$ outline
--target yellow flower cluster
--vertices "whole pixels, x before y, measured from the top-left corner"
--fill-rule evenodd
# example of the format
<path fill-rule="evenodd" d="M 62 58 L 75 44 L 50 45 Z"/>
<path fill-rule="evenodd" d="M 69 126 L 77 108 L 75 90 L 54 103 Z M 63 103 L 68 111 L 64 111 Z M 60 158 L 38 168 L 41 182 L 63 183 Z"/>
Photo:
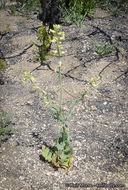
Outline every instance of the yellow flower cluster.
<path fill-rule="evenodd" d="M 30 75 L 30 72 L 24 72 L 24 75 L 27 77 L 23 79 L 23 83 L 24 82 L 30 81 L 34 86 L 33 85 L 33 89 L 40 92 L 40 96 L 41 98 L 43 94 L 43 98 L 46 106 L 50 106 L 52 102 L 51 101 L 48 97 L 47 94 L 47 92 L 39 87 L 35 85 L 36 81 L 34 77 L 32 76 L 33 77 L 28 76 Z"/>
<path fill-rule="evenodd" d="M 47 93 L 47 92 L 40 88 L 41 87 L 35 86 L 33 88 L 38 91 L 40 92 L 40 96 L 41 98 L 43 94 L 43 99 L 45 103 L 46 106 L 50 106 L 51 104 L 51 100 L 48 98 Z"/>
<path fill-rule="evenodd" d="M 46 95 L 45 97 L 44 95 L 44 100 L 45 104 L 47 107 L 50 106 L 51 102 Z"/>
<path fill-rule="evenodd" d="M 54 30 L 51 29 L 50 31 L 53 35 L 54 36 L 52 40 L 51 41 L 51 42 L 56 43 L 57 43 L 57 45 L 59 49 L 59 51 L 62 49 L 62 42 L 60 41 L 65 40 L 65 33 L 63 32 L 59 32 L 60 26 L 61 25 L 54 25 L 53 28 L 54 26 Z M 52 53 L 54 55 L 58 55 L 58 51 L 57 50 L 53 50 Z M 61 53 L 61 55 L 64 55 L 68 52 L 64 51 L 59 52 Z"/>
<path fill-rule="evenodd" d="M 94 87 L 98 87 L 98 84 L 95 83 L 100 79 L 98 78 L 91 78 L 91 85 Z"/>

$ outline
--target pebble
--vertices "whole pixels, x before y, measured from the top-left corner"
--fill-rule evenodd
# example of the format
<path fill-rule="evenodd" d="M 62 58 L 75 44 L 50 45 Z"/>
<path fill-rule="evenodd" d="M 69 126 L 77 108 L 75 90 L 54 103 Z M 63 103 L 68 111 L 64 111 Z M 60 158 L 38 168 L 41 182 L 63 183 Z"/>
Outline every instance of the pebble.
<path fill-rule="evenodd" d="M 91 111 L 96 111 L 97 110 L 96 106 L 91 106 Z"/>
<path fill-rule="evenodd" d="M 24 176 L 20 176 L 19 179 L 22 181 L 24 181 L 25 177 Z"/>
<path fill-rule="evenodd" d="M 55 172 L 54 175 L 56 177 L 58 177 L 59 173 L 58 175 L 58 172 Z"/>
<path fill-rule="evenodd" d="M 32 106 L 33 104 L 33 100 L 30 100 L 26 102 L 26 105 L 28 105 Z"/>
<path fill-rule="evenodd" d="M 78 163 L 79 162 L 75 161 L 73 162 L 73 166 L 77 167 Z"/>
<path fill-rule="evenodd" d="M 102 103 L 105 105 L 107 105 L 107 102 Z"/>
<path fill-rule="evenodd" d="M 75 141 L 74 144 L 79 147 L 83 146 L 81 145 L 83 144 L 78 141 Z"/>

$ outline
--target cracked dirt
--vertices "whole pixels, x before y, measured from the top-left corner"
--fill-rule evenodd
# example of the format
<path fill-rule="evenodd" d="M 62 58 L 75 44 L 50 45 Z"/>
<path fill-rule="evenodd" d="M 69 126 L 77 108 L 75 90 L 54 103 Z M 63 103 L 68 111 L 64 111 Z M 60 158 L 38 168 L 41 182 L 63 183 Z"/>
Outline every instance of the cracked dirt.
<path fill-rule="evenodd" d="M 122 13 L 117 17 L 113 17 L 107 14 L 102 10 L 100 15 L 99 9 L 91 20 L 86 19 L 80 29 L 72 25 L 68 26 L 62 26 L 60 30 L 65 31 L 66 39 L 63 43 L 63 48 L 67 51 L 67 55 L 62 57 L 63 67 L 63 85 L 68 93 L 64 92 L 63 106 L 66 111 L 74 97 L 78 97 L 83 90 L 87 87 L 91 77 L 100 77 L 99 86 L 90 92 L 88 98 L 81 101 L 75 108 L 71 119 L 68 123 L 70 130 L 74 154 L 74 163 L 68 171 L 61 169 L 56 170 L 47 163 L 42 160 L 41 153 L 41 149 L 42 143 L 53 147 L 53 140 L 59 132 L 59 129 L 51 114 L 44 105 L 43 101 L 39 97 L 38 93 L 32 90 L 32 85 L 29 83 L 24 84 L 22 81 L 25 71 L 31 71 L 33 76 L 35 77 L 39 86 L 45 89 L 54 101 L 58 101 L 58 76 L 55 70 L 57 67 L 57 57 L 48 59 L 45 65 L 40 65 L 40 63 L 34 59 L 34 47 L 29 44 L 31 40 L 36 41 L 37 31 L 41 24 L 34 14 L 30 19 L 18 16 L 12 16 L 6 11 L 0 11 L 0 31 L 3 32 L 8 24 L 10 25 L 10 30 L 6 35 L 1 36 L 0 45 L 0 56 L 6 63 L 6 69 L 4 74 L 0 79 L 2 82 L 0 88 L 0 108 L 12 116 L 11 121 L 15 127 L 20 129 L 6 142 L 1 145 L 0 150 L 0 190 L 19 190 L 68 189 L 74 189 L 74 187 L 67 187 L 65 183 L 93 184 L 87 189 L 105 189 L 97 184 L 114 184 L 110 189 L 127 189 L 128 185 L 128 90 L 128 65 L 127 61 L 128 57 L 128 13 Z M 101 42 L 107 41 L 115 45 L 116 49 L 109 54 L 101 56 L 96 54 L 95 43 L 97 40 Z M 55 49 L 53 44 L 52 49 Z M 82 189 L 78 186 L 77 189 Z"/>

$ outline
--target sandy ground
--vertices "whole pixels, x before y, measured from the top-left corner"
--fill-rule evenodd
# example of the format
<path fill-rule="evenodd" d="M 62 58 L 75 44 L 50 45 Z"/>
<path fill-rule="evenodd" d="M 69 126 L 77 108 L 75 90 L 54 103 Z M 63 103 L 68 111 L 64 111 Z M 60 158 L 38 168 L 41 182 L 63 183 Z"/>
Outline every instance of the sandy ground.
<path fill-rule="evenodd" d="M 25 71 L 31 71 L 36 80 L 38 85 L 46 90 L 51 98 L 56 102 L 58 101 L 59 91 L 58 80 L 58 76 L 55 71 L 57 67 L 57 58 L 51 58 L 47 60 L 45 65 L 40 65 L 40 62 L 34 59 L 35 54 L 34 47 L 30 47 L 29 41 L 36 41 L 37 35 L 37 31 L 41 23 L 34 14 L 28 21 L 26 18 L 18 16 L 12 16 L 6 11 L 0 11 L 0 32 L 4 31 L 9 23 L 10 30 L 6 35 L 1 36 L 0 45 L 0 58 L 6 61 L 6 71 L 1 79 L 3 82 L 0 88 L 0 108 L 12 116 L 11 120 L 15 128 L 21 129 L 17 132 L 8 140 L 0 146 L 0 190 L 18 190 L 69 189 L 82 189 L 82 184 L 85 189 L 93 190 L 98 189 L 119 189 L 123 190 L 128 188 L 128 90 L 128 65 L 127 61 L 128 55 L 128 13 L 123 13 L 118 17 L 112 17 L 102 10 L 99 9 L 91 20 L 86 19 L 81 27 L 78 28 L 72 25 L 68 26 L 62 26 L 61 30 L 65 32 L 66 39 L 63 43 L 63 48 L 67 51 L 67 55 L 62 57 L 63 67 L 63 85 L 66 90 L 63 95 L 63 105 L 65 112 L 74 98 L 78 97 L 83 90 L 87 87 L 91 77 L 100 77 L 98 88 L 93 89 L 89 94 L 88 99 L 82 100 L 76 107 L 73 115 L 71 119 L 68 123 L 70 130 L 75 159 L 71 168 L 67 171 L 61 168 L 57 169 L 52 168 L 48 163 L 44 162 L 41 156 L 41 148 L 42 144 L 53 146 L 53 140 L 60 131 L 50 112 L 44 105 L 37 92 L 33 90 L 30 83 L 24 84 L 22 81 Z M 117 48 L 109 54 L 100 56 L 96 53 L 95 44 L 96 41 L 102 42 L 107 41 L 112 43 Z M 73 188 L 73 183 L 77 183 Z M 53 44 L 52 49 L 55 49 Z"/>

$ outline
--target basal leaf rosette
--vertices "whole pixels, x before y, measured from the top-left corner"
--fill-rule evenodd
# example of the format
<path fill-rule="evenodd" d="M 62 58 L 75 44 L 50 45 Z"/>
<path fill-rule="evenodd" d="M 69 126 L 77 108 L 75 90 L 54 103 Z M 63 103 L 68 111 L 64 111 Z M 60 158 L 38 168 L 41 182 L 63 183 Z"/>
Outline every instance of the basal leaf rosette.
<path fill-rule="evenodd" d="M 55 142 L 54 151 L 50 150 L 50 149 L 43 145 L 42 148 L 42 155 L 46 161 L 47 161 L 52 164 L 52 166 L 57 168 L 62 167 L 60 168 L 68 169 L 72 163 L 74 159 L 72 155 L 73 155 L 73 150 L 71 144 L 69 135 L 66 129 L 64 128 L 66 127 L 62 127 L 62 132 L 61 137 L 59 137 L 54 140 Z"/>

